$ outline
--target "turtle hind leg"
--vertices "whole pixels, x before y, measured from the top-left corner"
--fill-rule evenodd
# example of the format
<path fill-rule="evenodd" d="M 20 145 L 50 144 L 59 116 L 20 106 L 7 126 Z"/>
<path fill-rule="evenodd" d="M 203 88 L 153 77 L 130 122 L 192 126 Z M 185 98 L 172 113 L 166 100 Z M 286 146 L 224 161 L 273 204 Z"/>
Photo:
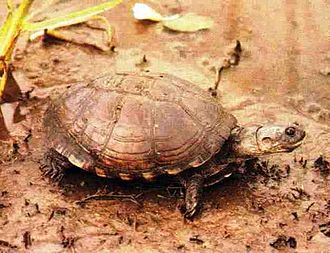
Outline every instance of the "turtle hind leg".
<path fill-rule="evenodd" d="M 53 149 L 51 149 L 45 153 L 45 164 L 41 166 L 41 169 L 43 173 L 43 175 L 49 177 L 53 182 L 60 183 L 62 180 L 65 174 L 65 170 L 69 169 L 72 165 L 68 160 L 68 159 Z"/>
<path fill-rule="evenodd" d="M 197 213 L 200 209 L 202 203 L 201 198 L 203 194 L 204 177 L 200 174 L 195 174 L 190 177 L 188 177 L 182 178 L 183 184 L 184 184 L 186 193 L 185 194 L 185 203 L 181 211 L 186 219 L 192 220 Z"/>

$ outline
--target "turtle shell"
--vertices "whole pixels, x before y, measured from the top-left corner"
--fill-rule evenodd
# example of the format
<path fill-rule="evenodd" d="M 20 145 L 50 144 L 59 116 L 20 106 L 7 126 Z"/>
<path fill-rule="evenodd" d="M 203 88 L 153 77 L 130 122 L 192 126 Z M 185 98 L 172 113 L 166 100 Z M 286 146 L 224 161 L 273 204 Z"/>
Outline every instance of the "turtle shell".
<path fill-rule="evenodd" d="M 142 177 L 149 179 L 164 173 L 174 175 L 186 169 L 200 166 L 218 152 L 230 134 L 232 128 L 236 126 L 236 118 L 225 111 L 221 105 L 206 91 L 189 82 L 167 74 L 146 74 L 123 73 L 103 76 L 87 84 L 77 85 L 69 89 L 51 104 L 46 112 L 44 121 L 47 137 L 47 146 L 64 156 L 74 165 L 103 177 L 119 177 L 126 180 Z"/>

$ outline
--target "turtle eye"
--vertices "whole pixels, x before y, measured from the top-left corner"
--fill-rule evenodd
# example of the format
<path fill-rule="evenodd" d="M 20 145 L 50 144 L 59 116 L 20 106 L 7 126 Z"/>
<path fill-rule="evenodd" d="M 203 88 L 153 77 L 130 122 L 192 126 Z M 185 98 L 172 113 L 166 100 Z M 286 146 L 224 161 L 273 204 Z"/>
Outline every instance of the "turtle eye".
<path fill-rule="evenodd" d="M 296 131 L 297 130 L 293 127 L 289 127 L 285 129 L 285 134 L 291 137 L 293 137 L 295 135 Z"/>

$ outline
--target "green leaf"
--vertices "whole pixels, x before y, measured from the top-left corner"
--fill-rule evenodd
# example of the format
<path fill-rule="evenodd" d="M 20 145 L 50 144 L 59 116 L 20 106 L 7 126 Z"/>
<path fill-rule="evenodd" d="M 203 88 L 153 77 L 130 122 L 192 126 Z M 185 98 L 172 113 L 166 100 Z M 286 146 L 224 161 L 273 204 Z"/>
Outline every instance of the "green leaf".
<path fill-rule="evenodd" d="M 67 26 L 84 22 L 88 20 L 92 17 L 114 7 L 122 2 L 122 0 L 111 0 L 113 1 L 103 3 L 98 5 L 87 8 L 86 9 L 74 12 L 58 17 L 49 19 L 44 21 L 31 23 L 26 21 L 23 28 L 27 31 L 34 32 L 34 33 L 30 35 L 30 39 L 33 39 L 39 36 L 43 35 L 44 29 L 52 30 L 61 27 Z"/>
<path fill-rule="evenodd" d="M 213 21 L 210 17 L 202 16 L 192 13 L 187 13 L 175 19 L 167 20 L 163 20 L 162 24 L 169 29 L 176 31 L 183 32 L 195 32 L 199 30 L 212 28 L 211 27 L 213 26 Z"/>

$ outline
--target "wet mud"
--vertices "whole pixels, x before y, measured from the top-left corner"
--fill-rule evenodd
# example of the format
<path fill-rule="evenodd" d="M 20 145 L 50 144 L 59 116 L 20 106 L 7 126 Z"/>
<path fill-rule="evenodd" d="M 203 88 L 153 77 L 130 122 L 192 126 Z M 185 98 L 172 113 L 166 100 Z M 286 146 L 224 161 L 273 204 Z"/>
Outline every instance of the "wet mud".
<path fill-rule="evenodd" d="M 115 29 L 116 46 L 107 53 L 92 47 L 56 41 L 44 41 L 40 39 L 27 44 L 20 40 L 13 63 L 13 75 L 25 95 L 20 100 L 8 102 L 6 111 L 15 110 L 20 105 L 13 122 L 4 130 L 0 127 L 2 140 L 9 130 L 16 138 L 0 142 L 0 252 L 228 252 L 330 252 L 330 167 L 330 88 L 329 76 L 322 74 L 330 63 L 329 32 L 327 18 L 329 11 L 329 2 L 324 0 L 308 1 L 208 1 L 152 1 L 152 6 L 165 14 L 176 12 L 193 12 L 212 17 L 216 23 L 211 30 L 194 33 L 178 33 L 169 31 L 156 24 L 135 21 L 129 12 L 135 1 L 128 1 L 105 14 Z M 79 170 L 70 171 L 61 185 L 54 185 L 44 178 L 40 169 L 44 152 L 42 120 L 49 98 L 54 98 L 68 87 L 104 74 L 119 71 L 145 71 L 169 73 L 194 82 L 205 90 L 214 86 L 217 70 L 222 63 L 229 45 L 238 39 L 242 43 L 242 53 L 239 65 L 227 69 L 222 74 L 218 92 L 218 101 L 235 115 L 241 124 L 253 123 L 298 122 L 306 128 L 307 135 L 303 145 L 292 153 L 261 157 L 257 164 L 248 166 L 244 173 L 238 173 L 218 184 L 206 189 L 203 212 L 192 222 L 183 220 L 178 208 L 183 198 L 183 189 L 172 179 L 161 179 L 153 183 L 133 182 L 127 183 L 109 179 L 102 179 Z M 56 10 L 68 10 L 86 7 L 89 1 L 74 3 L 64 1 Z M 102 194 L 109 196 L 107 200 L 88 199 L 89 195 Z M 4 18 L 5 2 L 0 0 L 0 19 Z M 55 9 L 48 12 L 49 17 L 58 13 Z"/>

